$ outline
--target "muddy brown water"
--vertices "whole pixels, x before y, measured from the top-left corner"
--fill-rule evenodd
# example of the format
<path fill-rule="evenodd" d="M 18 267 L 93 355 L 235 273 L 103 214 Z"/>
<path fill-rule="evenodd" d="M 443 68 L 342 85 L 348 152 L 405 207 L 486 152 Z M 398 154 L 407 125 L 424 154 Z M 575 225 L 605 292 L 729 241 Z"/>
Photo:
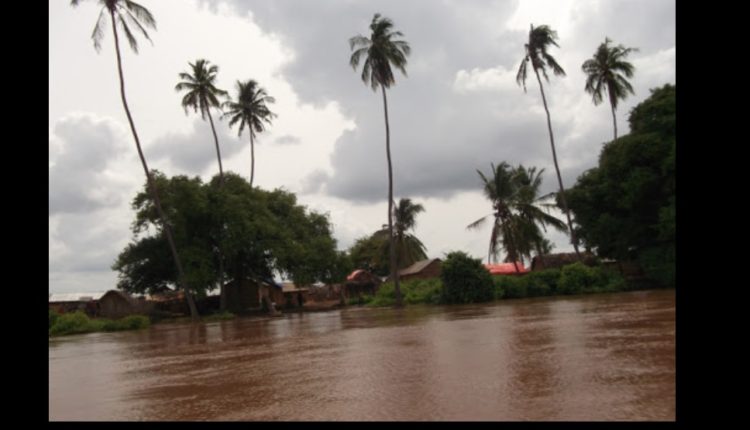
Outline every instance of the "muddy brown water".
<path fill-rule="evenodd" d="M 51 339 L 49 343 L 49 420 L 536 420 L 675 420 L 675 290 L 660 290 L 584 296 L 510 300 L 480 305 L 442 306 L 410 306 L 403 309 L 350 308 L 326 312 L 290 314 L 278 318 L 256 319 L 246 318 L 210 323 L 160 324 L 138 332 L 98 333 Z"/>

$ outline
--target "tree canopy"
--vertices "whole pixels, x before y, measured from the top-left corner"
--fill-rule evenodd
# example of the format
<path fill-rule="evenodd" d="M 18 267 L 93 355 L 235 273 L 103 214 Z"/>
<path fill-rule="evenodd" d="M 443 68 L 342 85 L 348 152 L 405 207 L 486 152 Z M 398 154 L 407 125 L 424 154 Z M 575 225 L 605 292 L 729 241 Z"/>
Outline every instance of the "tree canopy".
<path fill-rule="evenodd" d="M 638 259 L 647 273 L 665 284 L 673 282 L 674 269 L 675 213 L 675 168 L 676 132 L 675 124 L 676 98 L 676 87 L 669 84 L 653 90 L 651 96 L 633 109 L 629 115 L 630 133 L 604 145 L 600 155 L 598 167 L 589 170 L 580 176 L 575 186 L 567 191 L 569 205 L 575 216 L 581 238 L 588 247 L 594 248 L 600 256 L 618 259 Z"/>
<path fill-rule="evenodd" d="M 174 232 L 174 237 L 184 261 L 186 281 L 189 288 L 200 295 L 213 288 L 219 277 L 217 256 L 213 250 L 220 244 L 225 260 L 226 279 L 235 279 L 244 277 L 269 278 L 278 275 L 303 285 L 318 281 L 331 282 L 342 279 L 349 267 L 346 256 L 336 250 L 336 244 L 327 215 L 311 211 L 297 203 L 295 194 L 282 190 L 267 191 L 250 187 L 249 183 L 238 175 L 226 171 L 224 186 L 220 188 L 197 177 L 176 176 L 169 178 L 157 172 L 155 176 L 164 208 Z M 143 190 L 132 201 L 137 215 L 132 227 L 134 238 L 121 253 L 112 268 L 120 273 L 119 288 L 132 293 L 154 293 L 172 287 L 176 280 L 176 271 L 167 263 L 169 256 L 166 241 L 161 233 L 149 234 L 157 221 L 156 213 L 151 197 Z"/>

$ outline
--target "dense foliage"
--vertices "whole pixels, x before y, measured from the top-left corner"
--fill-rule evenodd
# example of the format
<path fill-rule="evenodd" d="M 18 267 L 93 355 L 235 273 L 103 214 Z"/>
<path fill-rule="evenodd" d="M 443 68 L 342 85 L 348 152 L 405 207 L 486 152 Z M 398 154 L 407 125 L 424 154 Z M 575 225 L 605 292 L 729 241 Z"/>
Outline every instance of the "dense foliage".
<path fill-rule="evenodd" d="M 215 250 L 220 244 L 225 262 L 225 280 L 247 277 L 268 278 L 278 274 L 299 284 L 307 284 L 318 281 L 329 282 L 340 281 L 351 267 L 346 256 L 336 250 L 336 245 L 327 216 L 311 211 L 298 204 L 294 195 L 282 190 L 266 191 L 252 187 L 240 176 L 226 171 L 223 186 L 218 188 L 217 178 L 211 183 L 205 184 L 197 177 L 176 176 L 171 178 L 155 174 L 164 209 L 169 218 L 184 267 L 188 287 L 200 295 L 213 288 L 218 280 L 218 263 Z M 120 272 L 118 287 L 130 293 L 153 293 L 172 287 L 176 279 L 176 270 L 168 263 L 169 253 L 161 231 L 151 235 L 143 234 L 152 230 L 157 217 L 149 194 L 141 191 L 132 202 L 137 215 L 133 225 L 134 239 L 118 257 L 112 268 Z"/>
<path fill-rule="evenodd" d="M 49 314 L 50 318 L 49 335 L 54 336 L 104 331 L 107 332 L 129 330 L 135 330 L 150 327 L 150 319 L 143 315 L 132 315 L 117 320 L 103 319 L 91 319 L 85 313 L 80 311 L 71 313 L 59 314 L 50 309 Z"/>
<path fill-rule="evenodd" d="M 649 277 L 663 285 L 674 285 L 675 239 L 675 153 L 676 147 L 675 108 L 676 87 L 671 84 L 651 91 L 652 95 L 633 109 L 629 118 L 631 133 L 605 145 L 600 155 L 598 167 L 589 170 L 580 176 L 576 185 L 567 192 L 569 205 L 579 226 L 579 236 L 588 247 L 595 249 L 599 256 L 625 260 L 637 260 L 644 269 Z"/>
<path fill-rule="evenodd" d="M 442 265 L 441 279 L 443 283 L 443 298 L 446 303 L 469 303 L 490 301 L 494 298 L 492 278 L 488 270 L 484 267 L 479 259 L 472 258 L 463 252 L 457 251 L 448 254 Z"/>

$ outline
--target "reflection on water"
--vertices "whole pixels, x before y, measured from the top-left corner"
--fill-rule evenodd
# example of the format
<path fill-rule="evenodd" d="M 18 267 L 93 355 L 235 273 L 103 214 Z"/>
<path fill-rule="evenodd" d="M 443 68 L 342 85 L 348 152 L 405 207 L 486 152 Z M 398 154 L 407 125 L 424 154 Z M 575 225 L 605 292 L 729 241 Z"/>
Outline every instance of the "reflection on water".
<path fill-rule="evenodd" d="M 49 420 L 675 420 L 675 313 L 674 290 L 555 298 L 526 299 L 479 305 L 447 306 L 413 306 L 403 309 L 352 308 L 320 313 L 298 313 L 270 319 L 241 319 L 203 324 L 161 324 L 139 332 L 98 333 L 49 340 Z"/>

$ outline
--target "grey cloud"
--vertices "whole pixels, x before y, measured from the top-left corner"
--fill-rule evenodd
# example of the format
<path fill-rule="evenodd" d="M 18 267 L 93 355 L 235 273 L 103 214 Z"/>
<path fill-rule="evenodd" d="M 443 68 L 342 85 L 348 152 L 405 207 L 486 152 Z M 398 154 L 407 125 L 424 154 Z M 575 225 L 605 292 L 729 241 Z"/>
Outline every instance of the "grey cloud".
<path fill-rule="evenodd" d="M 181 174 L 196 175 L 210 168 L 218 171 L 218 165 L 215 142 L 211 128 L 207 122 L 198 118 L 193 121 L 193 129 L 189 134 L 175 133 L 170 133 L 158 138 L 146 150 L 146 156 L 156 159 L 169 159 L 178 168 L 182 170 Z M 229 130 L 224 123 L 215 120 L 216 129 L 222 161 L 240 152 L 244 145 L 250 143 L 242 141 L 234 134 L 229 134 Z"/>
<path fill-rule="evenodd" d="M 370 20 L 376 11 L 392 19 L 412 47 L 407 78 L 397 73 L 397 84 L 387 92 L 396 196 L 448 198 L 459 191 L 479 189 L 476 169 L 488 170 L 490 162 L 532 165 L 546 169 L 544 188 L 549 192 L 557 188 L 546 126 L 546 120 L 533 76 L 527 83 L 528 95 L 515 82 L 498 90 L 458 91 L 454 87 L 457 71 L 498 67 L 515 72 L 522 57 L 527 30 L 508 30 L 504 24 L 516 10 L 517 2 L 495 1 L 459 2 L 434 0 L 358 2 L 324 1 L 309 2 L 287 1 L 234 1 L 243 13 L 250 9 L 258 26 L 277 35 L 295 51 L 295 59 L 280 71 L 305 102 L 319 103 L 337 99 L 344 113 L 355 120 L 357 129 L 346 132 L 337 140 L 331 160 L 334 171 L 320 187 L 328 194 L 362 203 L 382 201 L 387 197 L 387 170 L 381 93 L 373 93 L 349 66 L 348 38 L 356 34 L 367 35 Z M 606 114 L 583 118 L 559 103 L 580 100 L 584 95 L 580 65 L 608 35 L 618 43 L 639 47 L 643 56 L 674 46 L 674 2 L 635 1 L 575 3 L 570 13 L 573 26 L 553 54 L 568 72 L 567 80 L 581 80 L 580 88 L 561 85 L 546 86 L 563 179 L 566 187 L 574 184 L 578 175 L 596 163 L 602 140 L 609 137 Z M 649 95 L 641 92 L 621 108 L 622 113 Z M 633 83 L 640 89 L 637 76 Z"/>
<path fill-rule="evenodd" d="M 321 169 L 317 169 L 304 178 L 303 181 L 301 193 L 304 194 L 314 194 L 319 192 L 323 186 L 330 178 L 327 172 Z"/>
<path fill-rule="evenodd" d="M 60 146 L 49 170 L 49 214 L 62 213 L 77 213 L 88 212 L 103 208 L 117 206 L 121 201 L 121 193 L 124 189 L 122 184 L 108 178 L 105 173 L 110 163 L 127 150 L 121 136 L 113 124 L 105 120 L 96 120 L 87 116 L 66 118 L 58 122 L 54 129 L 54 134 Z"/>
<path fill-rule="evenodd" d="M 301 143 L 301 142 L 300 138 L 292 135 L 285 135 L 275 139 L 274 143 L 280 145 L 297 145 Z"/>

